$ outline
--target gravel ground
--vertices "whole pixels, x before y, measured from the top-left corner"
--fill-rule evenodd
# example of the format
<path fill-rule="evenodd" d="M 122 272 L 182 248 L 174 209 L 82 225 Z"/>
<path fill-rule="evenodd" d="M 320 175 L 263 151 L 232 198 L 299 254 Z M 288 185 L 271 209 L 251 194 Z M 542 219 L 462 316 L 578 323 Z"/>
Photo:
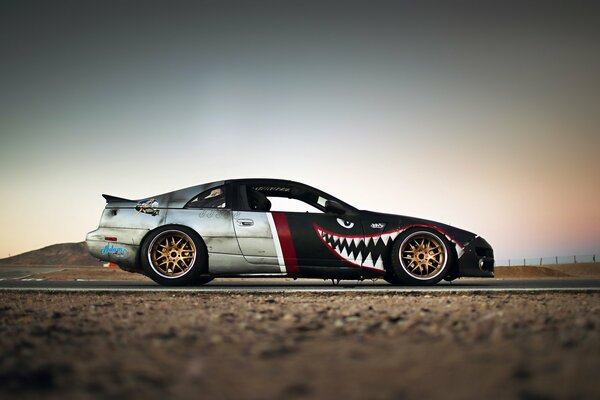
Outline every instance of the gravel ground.
<path fill-rule="evenodd" d="M 0 399 L 48 398 L 53 399 L 118 398 L 289 399 L 315 398 L 376 399 L 481 398 L 550 399 L 600 399 L 600 293 L 463 295 L 443 293 L 438 295 L 406 294 L 314 294 L 292 293 L 285 295 L 232 294 L 108 293 L 68 293 L 0 292 Z"/>

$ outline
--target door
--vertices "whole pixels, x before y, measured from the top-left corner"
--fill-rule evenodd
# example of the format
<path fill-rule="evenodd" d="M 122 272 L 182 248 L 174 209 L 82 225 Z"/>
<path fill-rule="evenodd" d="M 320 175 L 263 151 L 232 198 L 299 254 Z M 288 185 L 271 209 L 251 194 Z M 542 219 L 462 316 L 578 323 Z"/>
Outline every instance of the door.
<path fill-rule="evenodd" d="M 298 266 L 302 267 L 319 269 L 326 268 L 361 268 L 363 261 L 362 249 L 364 242 L 364 236 L 361 222 L 359 216 L 339 216 L 322 213 L 306 213 L 284 212 L 281 213 L 286 220 L 289 227 L 290 237 L 294 248 Z"/>
<path fill-rule="evenodd" d="M 364 259 L 364 233 L 359 214 L 350 210 L 342 216 L 327 213 L 325 205 L 331 197 L 321 192 L 312 192 L 311 188 L 294 186 L 294 183 L 287 181 L 261 181 L 239 186 L 239 207 L 234 213 L 234 225 L 241 252 L 249 263 L 275 265 L 281 273 L 308 275 L 334 275 L 337 270 L 349 269 L 359 273 Z M 293 208 L 308 209 L 304 212 L 296 212 Z"/>
<path fill-rule="evenodd" d="M 252 264 L 263 265 L 267 268 L 261 268 L 261 272 L 286 272 L 282 265 L 280 265 L 277 252 L 276 243 L 273 232 L 273 223 L 271 214 L 269 212 L 257 211 L 235 211 L 233 218 L 234 227 L 238 243 L 241 251 L 246 261 Z"/>

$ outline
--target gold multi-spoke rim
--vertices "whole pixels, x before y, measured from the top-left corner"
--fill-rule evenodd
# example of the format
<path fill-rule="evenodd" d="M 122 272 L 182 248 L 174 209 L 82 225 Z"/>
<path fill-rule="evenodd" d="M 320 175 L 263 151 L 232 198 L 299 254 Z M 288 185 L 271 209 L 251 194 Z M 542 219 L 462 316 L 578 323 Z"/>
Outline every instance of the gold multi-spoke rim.
<path fill-rule="evenodd" d="M 408 236 L 402 243 L 400 250 L 400 257 L 402 265 L 406 272 L 415 278 L 420 279 L 429 279 L 438 275 L 443 269 L 447 261 L 447 252 L 445 244 L 434 234 L 427 232 L 417 232 Z"/>
<path fill-rule="evenodd" d="M 151 267 L 160 275 L 167 278 L 176 278 L 185 275 L 191 268 L 194 264 L 196 256 L 196 248 L 192 239 L 185 233 L 178 231 L 166 231 L 155 238 L 152 242 L 149 248 L 149 259 Z"/>

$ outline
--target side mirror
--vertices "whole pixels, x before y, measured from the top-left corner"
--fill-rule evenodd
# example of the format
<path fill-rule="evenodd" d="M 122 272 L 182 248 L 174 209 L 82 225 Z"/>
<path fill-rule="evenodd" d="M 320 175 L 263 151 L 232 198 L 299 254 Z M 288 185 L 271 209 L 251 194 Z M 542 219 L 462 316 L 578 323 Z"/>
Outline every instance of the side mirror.
<path fill-rule="evenodd" d="M 325 204 L 325 209 L 326 213 L 330 213 L 340 215 L 342 215 L 346 213 L 346 209 L 338 202 L 334 200 L 327 200 Z"/>

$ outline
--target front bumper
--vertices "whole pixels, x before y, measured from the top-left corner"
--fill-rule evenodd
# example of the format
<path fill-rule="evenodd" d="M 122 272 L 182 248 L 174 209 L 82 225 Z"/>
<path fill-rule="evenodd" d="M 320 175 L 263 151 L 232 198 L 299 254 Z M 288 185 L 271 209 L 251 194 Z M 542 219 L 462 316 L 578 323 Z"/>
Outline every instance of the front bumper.
<path fill-rule="evenodd" d="M 494 277 L 494 267 L 495 261 L 492 247 L 487 241 L 480 237 L 476 237 L 463 248 L 463 253 L 459 259 L 459 266 L 458 271 L 459 277 Z"/>

